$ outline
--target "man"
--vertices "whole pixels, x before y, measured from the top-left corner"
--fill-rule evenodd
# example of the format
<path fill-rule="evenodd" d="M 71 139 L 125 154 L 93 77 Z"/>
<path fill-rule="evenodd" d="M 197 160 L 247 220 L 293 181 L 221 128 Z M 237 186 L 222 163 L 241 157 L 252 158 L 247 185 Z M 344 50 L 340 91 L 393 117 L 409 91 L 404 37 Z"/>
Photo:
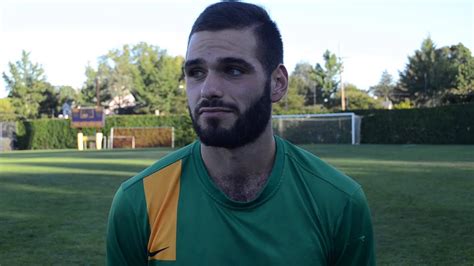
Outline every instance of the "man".
<path fill-rule="evenodd" d="M 273 135 L 271 124 L 271 103 L 279 101 L 287 92 L 288 74 L 283 62 L 283 47 L 279 30 L 263 9 L 254 5 L 236 2 L 224 2 L 209 6 L 197 19 L 190 33 L 184 69 L 190 115 L 199 140 L 163 158 L 136 176 L 124 182 L 118 190 L 110 211 L 107 240 L 107 261 L 109 265 L 337 265 L 375 265 L 372 229 L 369 210 L 363 192 L 358 184 L 311 154 Z"/>

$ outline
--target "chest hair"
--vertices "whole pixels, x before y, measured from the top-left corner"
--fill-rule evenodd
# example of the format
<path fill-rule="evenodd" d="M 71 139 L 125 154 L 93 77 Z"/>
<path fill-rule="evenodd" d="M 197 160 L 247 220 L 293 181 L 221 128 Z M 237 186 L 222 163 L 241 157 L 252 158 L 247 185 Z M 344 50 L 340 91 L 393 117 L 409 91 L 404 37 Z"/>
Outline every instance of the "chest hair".
<path fill-rule="evenodd" d="M 241 202 L 247 202 L 251 201 L 257 197 L 264 187 L 267 181 L 268 177 L 267 175 L 250 175 L 246 176 L 232 175 L 233 176 L 228 176 L 216 178 L 212 177 L 214 182 L 220 190 L 224 192 L 230 199 Z"/>

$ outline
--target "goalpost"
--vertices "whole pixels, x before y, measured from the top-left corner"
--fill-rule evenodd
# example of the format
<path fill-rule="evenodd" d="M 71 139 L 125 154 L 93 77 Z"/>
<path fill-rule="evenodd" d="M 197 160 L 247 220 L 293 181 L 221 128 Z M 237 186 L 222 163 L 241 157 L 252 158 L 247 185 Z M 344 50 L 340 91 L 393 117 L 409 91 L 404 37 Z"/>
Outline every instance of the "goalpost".
<path fill-rule="evenodd" d="M 361 117 L 351 112 L 344 113 L 316 114 L 282 115 L 276 115 L 272 116 L 272 122 L 273 128 L 276 134 L 296 144 L 315 144 L 319 143 L 332 144 L 360 144 L 360 135 Z"/>
<path fill-rule="evenodd" d="M 174 127 L 113 127 L 110 131 L 109 144 L 109 148 L 113 149 L 116 148 L 138 148 L 161 147 L 169 147 L 174 148 L 175 136 Z"/>

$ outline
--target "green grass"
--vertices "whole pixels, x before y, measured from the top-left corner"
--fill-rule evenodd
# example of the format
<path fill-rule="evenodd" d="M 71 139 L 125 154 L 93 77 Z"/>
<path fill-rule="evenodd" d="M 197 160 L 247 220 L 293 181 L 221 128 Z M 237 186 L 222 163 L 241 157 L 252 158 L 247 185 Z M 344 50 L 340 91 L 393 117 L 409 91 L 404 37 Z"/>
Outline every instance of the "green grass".
<path fill-rule="evenodd" d="M 336 145 L 320 145 L 305 147 L 363 184 L 372 211 L 376 240 L 378 265 L 474 265 L 474 146 L 364 145 L 358 146 Z M 4 153 L 0 154 L 0 265 L 49 264 L 81 264 L 103 265 L 105 250 L 104 244 L 107 215 L 114 192 L 121 182 L 169 152 L 165 149 L 90 151 L 82 152 L 68 150 L 54 151 L 33 151 Z"/>

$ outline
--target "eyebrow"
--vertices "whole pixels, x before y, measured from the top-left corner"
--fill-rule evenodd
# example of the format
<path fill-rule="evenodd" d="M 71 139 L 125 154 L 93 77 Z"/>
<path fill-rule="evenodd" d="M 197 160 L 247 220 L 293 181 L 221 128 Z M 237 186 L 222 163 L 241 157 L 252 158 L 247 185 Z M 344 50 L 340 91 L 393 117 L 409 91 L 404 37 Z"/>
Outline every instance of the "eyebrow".
<path fill-rule="evenodd" d="M 250 71 L 255 71 L 255 67 L 253 65 L 246 61 L 242 59 L 233 57 L 226 57 L 222 58 L 218 58 L 218 61 L 217 59 L 219 65 L 226 64 L 232 64 L 239 65 L 249 70 Z M 200 58 L 195 59 L 187 60 L 184 65 L 184 69 L 185 69 L 198 65 L 202 65 L 206 64 L 204 60 Z"/>
<path fill-rule="evenodd" d="M 184 69 L 197 65 L 201 65 L 205 63 L 206 62 L 202 59 L 193 59 L 191 60 L 187 60 L 184 65 Z"/>
<path fill-rule="evenodd" d="M 218 62 L 221 64 L 230 64 L 239 65 L 245 68 L 250 71 L 255 71 L 255 67 L 251 64 L 243 59 L 231 57 L 225 57 L 227 58 L 222 58 L 218 59 Z"/>

